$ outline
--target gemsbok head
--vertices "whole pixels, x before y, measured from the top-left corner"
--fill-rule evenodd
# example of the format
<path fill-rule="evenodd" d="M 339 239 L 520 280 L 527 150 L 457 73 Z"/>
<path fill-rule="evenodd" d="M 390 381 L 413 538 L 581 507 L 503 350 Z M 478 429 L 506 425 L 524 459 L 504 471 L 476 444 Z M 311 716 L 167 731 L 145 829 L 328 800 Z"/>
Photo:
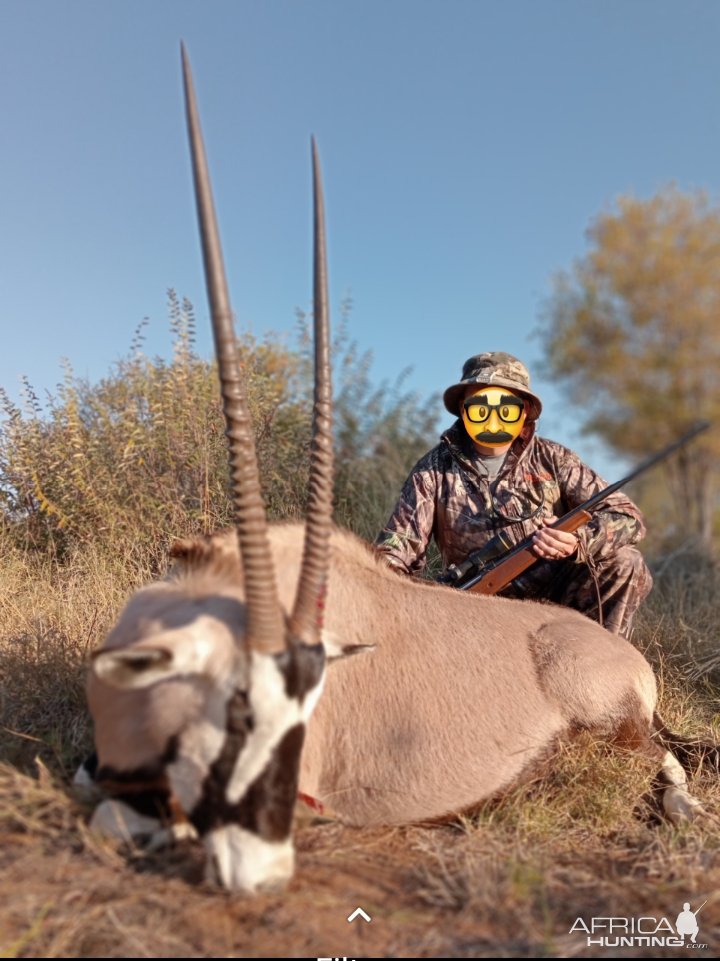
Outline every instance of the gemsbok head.
<path fill-rule="evenodd" d="M 316 373 L 310 479 L 302 566 L 291 610 L 280 608 L 242 369 L 240 365 L 207 164 L 189 62 L 183 46 L 182 55 L 185 100 L 199 225 L 229 445 L 237 544 L 243 573 L 220 558 L 207 556 L 196 578 L 186 584 L 167 582 L 151 585 L 134 596 L 101 650 L 94 655 L 88 688 L 89 705 L 95 721 L 100 784 L 156 786 L 178 802 L 207 847 L 209 868 L 226 887 L 248 891 L 287 880 L 294 868 L 290 833 L 305 726 L 322 688 L 326 656 L 320 637 L 328 571 L 333 475 L 327 281 L 323 197 L 316 144 L 312 144 L 314 195 L 314 316 Z"/>
<path fill-rule="evenodd" d="M 87 687 L 98 756 L 97 782 L 107 793 L 91 822 L 100 829 L 163 838 L 189 823 L 206 845 L 208 874 L 230 889 L 249 893 L 285 882 L 293 872 L 292 815 L 298 794 L 350 825 L 396 824 L 452 818 L 511 788 L 545 762 L 558 741 L 582 730 L 644 753 L 659 769 L 659 797 L 671 822 L 708 815 L 688 790 L 684 769 L 669 748 L 689 759 L 685 744 L 665 729 L 656 714 L 656 683 L 650 664 L 631 644 L 573 610 L 553 605 L 471 594 L 398 576 L 359 538 L 331 526 L 332 453 L 325 242 L 319 168 L 314 144 L 315 243 L 314 294 L 316 379 L 310 489 L 306 523 L 267 525 L 244 391 L 189 66 L 183 52 L 184 79 L 199 221 L 229 442 L 237 530 L 176 544 L 176 568 L 169 578 L 141 589 L 132 597 L 92 663 Z M 718 749 L 701 747 L 700 755 L 717 765 Z"/>

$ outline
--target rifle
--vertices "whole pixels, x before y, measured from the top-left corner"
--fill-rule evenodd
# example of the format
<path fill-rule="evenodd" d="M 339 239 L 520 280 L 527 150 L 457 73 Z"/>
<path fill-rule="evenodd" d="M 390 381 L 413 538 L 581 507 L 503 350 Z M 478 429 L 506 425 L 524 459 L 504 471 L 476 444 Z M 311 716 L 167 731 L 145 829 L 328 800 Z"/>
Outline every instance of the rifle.
<path fill-rule="evenodd" d="M 457 565 L 451 565 L 437 581 L 459 589 L 491 596 L 499 592 L 539 559 L 532 549 L 533 533 L 513 547 L 505 532 L 499 532 L 482 548 L 471 553 L 466 560 Z M 662 460 L 666 458 L 710 426 L 709 422 L 704 421 L 697 424 L 681 438 L 659 452 L 649 457 L 627 476 L 603 489 L 550 525 L 549 528 L 572 533 L 591 519 L 590 511 L 610 495 Z"/>

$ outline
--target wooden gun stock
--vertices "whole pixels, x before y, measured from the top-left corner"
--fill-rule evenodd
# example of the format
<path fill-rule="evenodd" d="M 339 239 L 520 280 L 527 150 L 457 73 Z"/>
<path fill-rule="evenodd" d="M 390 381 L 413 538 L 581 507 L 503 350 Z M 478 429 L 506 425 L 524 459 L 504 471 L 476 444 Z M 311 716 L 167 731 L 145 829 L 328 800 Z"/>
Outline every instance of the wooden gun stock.
<path fill-rule="evenodd" d="M 527 544 L 532 538 L 528 539 L 507 554 L 503 559 L 489 569 L 463 585 L 461 589 L 486 595 L 495 595 L 537 561 L 538 557 Z M 590 520 L 591 515 L 587 510 L 579 509 L 563 517 L 548 527 L 554 529 L 572 533 Z"/>

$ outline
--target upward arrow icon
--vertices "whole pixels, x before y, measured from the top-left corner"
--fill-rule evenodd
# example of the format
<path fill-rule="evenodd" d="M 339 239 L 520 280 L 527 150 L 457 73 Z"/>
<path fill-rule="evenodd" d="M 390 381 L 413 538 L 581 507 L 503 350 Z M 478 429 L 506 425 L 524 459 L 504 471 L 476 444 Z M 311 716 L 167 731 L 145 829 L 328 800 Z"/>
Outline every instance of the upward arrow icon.
<path fill-rule="evenodd" d="M 358 916 L 363 918 L 365 922 L 369 922 L 373 919 L 360 907 L 358 907 L 348 916 L 347 921 L 351 923 L 355 920 Z"/>

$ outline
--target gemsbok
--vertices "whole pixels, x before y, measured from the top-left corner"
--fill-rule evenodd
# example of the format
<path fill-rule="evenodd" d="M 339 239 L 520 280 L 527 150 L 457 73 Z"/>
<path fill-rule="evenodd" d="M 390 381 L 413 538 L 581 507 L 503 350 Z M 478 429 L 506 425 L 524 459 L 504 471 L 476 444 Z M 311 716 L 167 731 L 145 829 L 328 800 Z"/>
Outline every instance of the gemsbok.
<path fill-rule="evenodd" d="M 183 48 L 183 75 L 198 215 L 229 442 L 237 530 L 175 544 L 176 569 L 168 578 L 135 592 L 92 662 L 87 685 L 98 759 L 97 783 L 108 792 L 92 819 L 99 828 L 126 819 L 132 834 L 161 828 L 156 816 L 132 817 L 149 798 L 159 799 L 204 840 L 208 876 L 230 889 L 251 893 L 286 883 L 293 871 L 292 820 L 298 792 L 353 825 L 395 824 L 451 818 L 516 785 L 546 759 L 559 739 L 582 729 L 647 755 L 660 769 L 663 809 L 672 822 L 707 814 L 688 790 L 684 769 L 667 746 L 656 712 L 656 684 L 650 664 L 631 644 L 574 611 L 559 606 L 476 595 L 400 577 L 354 535 L 332 526 L 332 433 L 324 215 L 317 151 L 313 142 L 315 260 L 314 291 L 316 387 L 307 522 L 267 525 L 246 401 L 189 64 Z"/>

